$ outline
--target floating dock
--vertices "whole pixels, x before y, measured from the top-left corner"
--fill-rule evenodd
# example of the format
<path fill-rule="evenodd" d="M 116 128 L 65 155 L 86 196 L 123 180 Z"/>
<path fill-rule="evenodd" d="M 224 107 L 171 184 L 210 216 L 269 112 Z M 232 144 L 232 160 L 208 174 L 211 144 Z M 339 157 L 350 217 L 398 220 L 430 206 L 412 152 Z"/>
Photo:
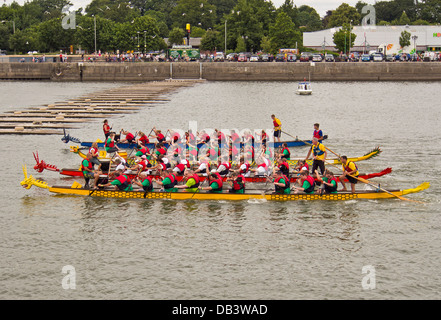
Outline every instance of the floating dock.
<path fill-rule="evenodd" d="M 103 91 L 92 93 L 88 95 L 66 101 L 57 102 L 39 107 L 35 107 L 24 110 L 11 111 L 0 114 L 0 134 L 64 134 L 63 129 L 71 129 L 80 128 L 81 124 L 101 119 L 115 117 L 120 117 L 126 114 L 133 114 L 146 107 L 151 107 L 169 101 L 166 95 L 179 89 L 195 85 L 204 80 L 166 80 L 164 81 L 155 81 L 124 86 Z"/>

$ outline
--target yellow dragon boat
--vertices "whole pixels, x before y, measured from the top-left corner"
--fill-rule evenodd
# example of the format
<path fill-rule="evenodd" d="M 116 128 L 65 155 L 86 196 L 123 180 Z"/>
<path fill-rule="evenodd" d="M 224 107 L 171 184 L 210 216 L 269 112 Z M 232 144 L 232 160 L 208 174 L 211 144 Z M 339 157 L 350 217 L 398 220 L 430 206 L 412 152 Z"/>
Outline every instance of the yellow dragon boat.
<path fill-rule="evenodd" d="M 28 176 L 26 167 L 22 166 L 25 178 L 21 183 L 24 188 L 29 189 L 34 185 L 37 187 L 47 189 L 51 192 L 59 194 L 89 196 L 95 197 L 135 199 L 163 199 L 186 200 L 192 199 L 197 200 L 224 200 L 231 201 L 250 200 L 254 199 L 272 201 L 287 201 L 310 200 L 338 200 L 371 199 L 385 199 L 399 197 L 412 193 L 420 192 L 429 188 L 430 184 L 425 182 L 415 188 L 400 190 L 385 190 L 358 191 L 354 193 L 348 192 L 339 192 L 335 194 L 326 194 L 322 195 L 314 194 L 267 194 L 264 190 L 258 192 L 239 194 L 234 194 L 226 192 L 220 193 L 210 193 L 198 192 L 194 193 L 184 192 L 146 192 L 142 189 L 133 191 L 122 191 L 111 189 L 98 189 L 94 190 L 83 188 L 81 184 L 75 181 L 71 186 L 50 186 L 45 182 L 35 179 L 32 175 Z"/>
<path fill-rule="evenodd" d="M 380 148 L 376 146 L 376 148 L 362 156 L 358 157 L 352 157 L 348 158 L 348 161 L 357 162 L 367 160 L 374 157 L 378 156 L 382 152 Z M 77 146 L 71 146 L 70 151 L 77 154 L 82 158 L 86 158 L 87 154 L 83 153 Z M 98 159 L 103 160 L 110 160 L 112 157 L 103 150 L 100 150 Z M 330 158 L 326 159 L 327 163 L 332 164 L 341 164 L 340 158 L 336 157 L 337 158 Z M 305 158 L 291 158 L 291 160 L 287 160 L 290 166 L 295 167 L 298 161 Z M 127 158 L 127 152 L 123 151 L 118 153 L 122 158 Z M 313 161 L 311 158 L 307 160 L 308 165 L 312 165 Z M 156 160 L 150 160 L 151 165 L 156 165 Z M 210 161 L 210 164 L 218 165 L 216 161 Z M 239 163 L 235 161 L 232 161 L 231 164 L 233 166 Z M 134 165 L 130 161 L 128 161 L 129 165 Z M 191 164 L 196 164 L 196 162 L 190 161 Z M 251 166 L 257 165 L 254 161 Z"/>

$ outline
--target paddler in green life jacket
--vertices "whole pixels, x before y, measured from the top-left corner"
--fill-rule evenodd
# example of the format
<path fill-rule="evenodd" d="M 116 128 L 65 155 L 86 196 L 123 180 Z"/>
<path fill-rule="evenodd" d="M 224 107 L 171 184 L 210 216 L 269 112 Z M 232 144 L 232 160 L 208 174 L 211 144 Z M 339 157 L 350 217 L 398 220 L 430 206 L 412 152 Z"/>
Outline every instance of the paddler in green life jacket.
<path fill-rule="evenodd" d="M 219 173 L 217 172 L 212 172 L 209 176 L 209 186 L 207 187 L 199 187 L 200 190 L 207 190 L 211 193 L 222 193 L 223 184 L 223 180 Z"/>
<path fill-rule="evenodd" d="M 278 194 L 290 194 L 291 189 L 290 186 L 290 180 L 286 176 L 282 174 L 280 170 L 276 169 L 274 173 L 274 178 L 273 183 L 275 187 L 275 193 Z"/>
<path fill-rule="evenodd" d="M 231 188 L 229 191 L 229 193 L 237 193 L 241 194 L 245 193 L 245 177 L 241 174 L 235 173 L 237 172 L 233 172 L 231 175 L 231 177 L 227 178 L 227 181 L 231 181 Z"/>
<path fill-rule="evenodd" d="M 198 175 L 194 173 L 194 171 L 190 169 L 186 169 L 184 173 L 185 184 L 183 185 L 177 185 L 176 188 L 179 189 L 186 189 L 183 191 L 194 193 L 199 191 L 200 181 L 200 179 Z"/>
<path fill-rule="evenodd" d="M 300 174 L 299 180 L 300 180 L 301 187 L 294 186 L 295 190 L 295 193 L 303 192 L 307 194 L 312 194 L 314 193 L 315 181 L 313 177 L 309 174 L 309 172 L 302 170 Z"/>
<path fill-rule="evenodd" d="M 172 170 L 173 169 L 166 169 L 168 170 L 164 170 L 161 172 L 161 176 L 162 180 L 157 179 L 154 181 L 163 187 L 164 192 L 176 192 L 179 190 L 175 187 L 177 184 L 177 180 L 175 174 Z"/>
<path fill-rule="evenodd" d="M 291 156 L 287 143 L 283 143 L 282 146 L 282 148 L 280 156 L 283 160 L 283 158 L 286 160 L 290 160 L 290 154 Z"/>
<path fill-rule="evenodd" d="M 94 179 L 94 184 L 93 188 L 97 190 L 97 182 L 98 182 L 101 171 L 97 171 L 93 170 L 92 155 L 91 153 L 88 153 L 86 157 L 87 158 L 83 160 L 81 164 L 81 169 L 86 183 L 85 184 L 85 188 L 89 188 L 89 181 L 90 179 Z"/>
<path fill-rule="evenodd" d="M 153 192 L 153 182 L 151 176 L 146 173 L 148 172 L 141 172 L 138 177 L 134 180 L 133 179 L 133 183 L 141 187 L 146 192 Z"/>

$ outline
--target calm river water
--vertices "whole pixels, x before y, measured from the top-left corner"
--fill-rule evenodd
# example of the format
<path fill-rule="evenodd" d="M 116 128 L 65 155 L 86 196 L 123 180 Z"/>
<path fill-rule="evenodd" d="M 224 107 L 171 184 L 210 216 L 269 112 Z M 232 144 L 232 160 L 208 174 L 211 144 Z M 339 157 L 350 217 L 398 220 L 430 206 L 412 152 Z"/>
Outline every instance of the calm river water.
<path fill-rule="evenodd" d="M 283 122 L 283 130 L 302 139 L 311 138 L 314 123 L 318 121 L 329 139 L 325 144 L 334 151 L 351 156 L 361 156 L 379 145 L 383 151 L 380 156 L 358 164 L 361 172 L 375 172 L 392 166 L 392 174 L 374 180 L 386 188 L 412 188 L 427 180 L 432 184 L 428 190 L 407 197 L 425 202 L 421 204 L 394 199 L 378 201 L 298 202 L 151 201 L 107 199 L 54 195 L 43 189 L 24 190 L 19 183 L 23 179 L 22 164 L 26 164 L 30 174 L 53 185 L 71 185 L 74 180 L 49 171 L 38 173 L 31 168 L 35 165 L 32 152 L 38 150 L 41 159 L 60 168 L 80 166 L 80 157 L 69 152 L 69 146 L 61 142 L 61 136 L 26 136 L 0 135 L 1 158 L 5 166 L 1 186 L 0 299 L 277 299 L 284 300 L 307 299 L 439 299 L 441 284 L 439 269 L 441 265 L 441 194 L 439 176 L 441 145 L 437 139 L 441 134 L 440 84 L 431 82 L 313 83 L 313 96 L 295 95 L 296 82 L 206 82 L 169 94 L 170 101 L 147 108 L 136 114 L 110 118 L 113 128 L 150 131 L 151 127 L 187 129 L 189 121 L 197 121 L 199 128 L 244 129 L 272 128 L 270 114 L 275 113 Z M 43 105 L 126 84 L 95 83 L 0 82 L 0 112 Z M 68 133 L 85 141 L 102 138 L 101 119 Z M 63 289 L 64 266 L 75 268 L 76 289 Z M 294 156 L 305 156 L 308 148 L 292 148 Z"/>

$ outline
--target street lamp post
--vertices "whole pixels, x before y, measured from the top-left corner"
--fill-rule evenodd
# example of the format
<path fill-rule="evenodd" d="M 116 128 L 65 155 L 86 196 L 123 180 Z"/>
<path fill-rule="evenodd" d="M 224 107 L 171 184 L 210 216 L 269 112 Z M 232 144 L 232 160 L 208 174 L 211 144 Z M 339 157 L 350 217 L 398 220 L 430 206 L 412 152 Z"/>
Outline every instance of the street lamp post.
<path fill-rule="evenodd" d="M 225 20 L 225 54 L 226 56 L 227 48 L 227 20 Z"/>
<path fill-rule="evenodd" d="M 416 48 L 416 41 L 418 38 L 418 36 L 414 35 L 413 34 L 412 38 L 414 42 L 414 54 L 416 54 L 417 53 Z"/>
<path fill-rule="evenodd" d="M 97 51 L 97 39 L 96 24 L 96 17 L 97 16 L 93 15 L 94 19 L 94 41 L 95 55 L 96 57 Z"/>
<path fill-rule="evenodd" d="M 146 35 L 147 31 L 145 29 L 144 31 L 144 54 L 146 54 Z"/>
<path fill-rule="evenodd" d="M 353 20 L 350 21 L 349 36 L 349 55 L 348 59 L 350 57 L 351 51 L 351 44 L 352 46 L 351 39 L 351 34 L 352 24 Z"/>

